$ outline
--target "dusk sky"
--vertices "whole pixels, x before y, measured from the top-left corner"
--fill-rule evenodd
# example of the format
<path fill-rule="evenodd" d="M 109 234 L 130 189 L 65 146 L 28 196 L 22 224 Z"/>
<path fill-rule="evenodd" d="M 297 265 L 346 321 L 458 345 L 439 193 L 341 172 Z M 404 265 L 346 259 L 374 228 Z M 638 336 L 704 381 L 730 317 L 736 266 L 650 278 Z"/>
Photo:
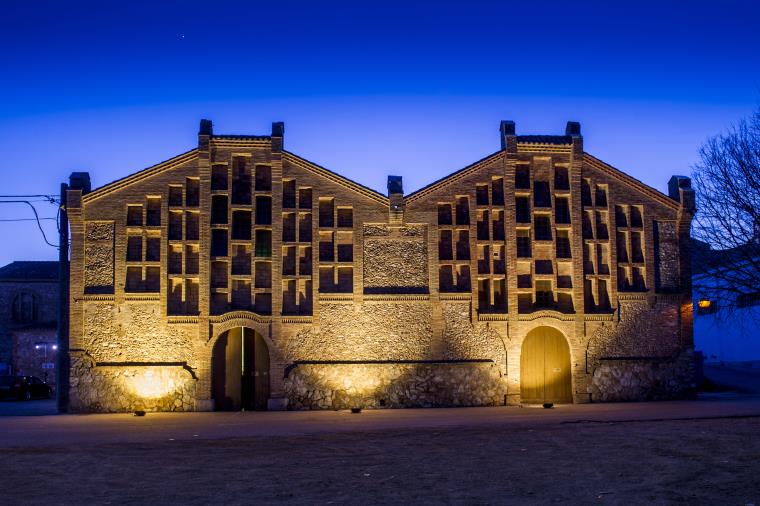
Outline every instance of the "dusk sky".
<path fill-rule="evenodd" d="M 94 188 L 196 147 L 199 119 L 212 118 L 217 133 L 269 134 L 272 121 L 284 121 L 286 149 L 384 193 L 387 174 L 402 175 L 408 193 L 499 149 L 499 120 L 514 119 L 519 134 L 562 134 L 567 120 L 581 121 L 587 151 L 663 192 L 670 174 L 689 174 L 700 144 L 756 108 L 760 97 L 760 3 L 751 1 L 521 2 L 292 2 L 154 1 L 148 2 L 55 2 L 4 0 L 0 28 L 0 150 L 2 154 L 3 195 L 56 193 L 71 171 L 90 171 Z M 13 260 L 57 259 L 56 249 L 45 245 L 34 221 L 1 221 L 34 217 L 26 206 L 0 204 L 0 266 Z M 55 205 L 35 202 L 41 217 L 55 217 Z M 54 220 L 43 224 L 53 242 L 57 242 Z"/>

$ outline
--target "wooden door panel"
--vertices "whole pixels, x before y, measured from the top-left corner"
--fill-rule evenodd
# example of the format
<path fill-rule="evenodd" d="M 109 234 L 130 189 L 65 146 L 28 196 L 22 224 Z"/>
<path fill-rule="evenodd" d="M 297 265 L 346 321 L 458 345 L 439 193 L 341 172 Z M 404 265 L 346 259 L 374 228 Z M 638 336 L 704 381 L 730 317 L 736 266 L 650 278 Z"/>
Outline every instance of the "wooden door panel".
<path fill-rule="evenodd" d="M 226 397 L 231 400 L 230 410 L 241 410 L 242 395 L 241 386 L 242 363 L 241 329 L 237 328 L 228 331 L 226 353 L 226 383 L 225 387 Z"/>
<path fill-rule="evenodd" d="M 545 329 L 544 349 L 545 365 L 544 373 L 545 383 L 545 402 L 562 403 L 572 402 L 569 347 L 564 337 L 557 331 L 553 329 Z"/>
<path fill-rule="evenodd" d="M 523 403 L 572 403 L 570 362 L 569 347 L 565 338 L 558 330 L 550 327 L 539 327 L 529 332 L 523 343 L 521 351 L 521 397 Z"/>
<path fill-rule="evenodd" d="M 544 372 L 543 333 L 538 329 L 529 333 L 526 337 L 522 347 L 521 360 L 521 396 L 524 402 L 530 403 L 537 402 L 543 402 L 544 394 Z"/>
<path fill-rule="evenodd" d="M 255 341 L 254 364 L 254 409 L 259 410 L 266 410 L 270 393 L 270 382 L 269 373 L 270 365 L 268 348 L 264 339 L 259 334 L 255 334 Z"/>

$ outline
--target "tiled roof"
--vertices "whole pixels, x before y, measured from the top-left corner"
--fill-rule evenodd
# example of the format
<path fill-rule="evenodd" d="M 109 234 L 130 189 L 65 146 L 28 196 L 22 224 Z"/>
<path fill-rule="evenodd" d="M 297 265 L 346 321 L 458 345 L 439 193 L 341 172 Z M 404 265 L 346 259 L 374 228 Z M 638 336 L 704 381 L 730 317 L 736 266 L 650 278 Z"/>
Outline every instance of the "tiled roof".
<path fill-rule="evenodd" d="M 0 281 L 14 281 L 18 280 L 31 281 L 44 281 L 57 282 L 59 276 L 58 267 L 59 263 L 56 261 L 15 261 L 0 268 Z"/>

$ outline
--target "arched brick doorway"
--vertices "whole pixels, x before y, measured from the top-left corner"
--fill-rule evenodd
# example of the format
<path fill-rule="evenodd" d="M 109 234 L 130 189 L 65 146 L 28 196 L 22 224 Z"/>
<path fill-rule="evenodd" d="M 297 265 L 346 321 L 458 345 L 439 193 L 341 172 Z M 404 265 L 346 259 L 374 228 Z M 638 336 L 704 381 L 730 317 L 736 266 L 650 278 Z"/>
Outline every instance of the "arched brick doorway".
<path fill-rule="evenodd" d="M 521 353 L 521 399 L 523 403 L 573 403 L 570 352 L 568 342 L 560 331 L 552 327 L 542 326 L 530 331 L 523 341 Z"/>
<path fill-rule="evenodd" d="M 215 402 L 215 409 L 222 411 L 253 410 L 266 410 L 270 394 L 269 373 L 269 351 L 265 340 L 258 332 L 246 327 L 236 327 L 225 332 L 216 340 L 212 353 L 212 395 Z"/>

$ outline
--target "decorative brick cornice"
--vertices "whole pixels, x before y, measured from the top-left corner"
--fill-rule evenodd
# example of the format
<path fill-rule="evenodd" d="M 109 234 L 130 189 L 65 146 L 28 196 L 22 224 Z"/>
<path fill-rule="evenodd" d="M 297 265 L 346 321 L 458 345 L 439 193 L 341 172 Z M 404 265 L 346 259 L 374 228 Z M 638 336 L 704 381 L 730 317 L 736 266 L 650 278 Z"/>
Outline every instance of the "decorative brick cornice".
<path fill-rule="evenodd" d="M 283 316 L 281 320 L 283 324 L 311 324 L 313 320 L 312 316 L 298 316 L 292 315 L 294 316 Z"/>
<path fill-rule="evenodd" d="M 584 163 L 604 173 L 608 176 L 619 181 L 631 188 L 639 191 L 648 197 L 669 208 L 675 211 L 679 210 L 679 203 L 660 192 L 629 175 L 589 154 L 584 152 Z"/>
<path fill-rule="evenodd" d="M 389 201 L 387 197 L 378 192 L 318 165 L 287 151 L 283 151 L 283 160 L 316 174 L 344 187 L 356 192 L 385 206 L 389 206 Z"/>
<path fill-rule="evenodd" d="M 82 197 L 82 202 L 87 203 L 109 194 L 117 190 L 176 167 L 198 158 L 198 149 L 193 149 L 170 159 L 108 184 L 87 194 Z"/>
<path fill-rule="evenodd" d="M 209 317 L 209 321 L 212 323 L 221 323 L 236 319 L 246 319 L 254 321 L 258 323 L 269 323 L 271 320 L 271 316 L 260 315 L 256 313 L 248 311 L 233 311 L 221 315 Z"/>
<path fill-rule="evenodd" d="M 552 310 L 541 310 L 531 313 L 518 315 L 518 321 L 533 321 L 542 318 L 553 318 L 562 321 L 575 321 L 575 314 L 567 314 Z"/>
<path fill-rule="evenodd" d="M 405 203 L 410 203 L 417 200 L 442 187 L 456 182 L 479 170 L 483 167 L 499 159 L 504 156 L 504 151 L 498 151 L 472 164 L 438 180 L 412 193 L 405 197 Z"/>
<path fill-rule="evenodd" d="M 364 294 L 364 301 L 369 302 L 403 302 L 426 301 L 430 300 L 430 294 Z"/>
<path fill-rule="evenodd" d="M 509 313 L 478 313 L 478 321 L 483 321 L 487 322 L 494 321 L 509 321 Z"/>
<path fill-rule="evenodd" d="M 469 291 L 468 293 L 439 293 L 439 299 L 443 301 L 469 301 L 472 299 L 472 295 Z"/>
<path fill-rule="evenodd" d="M 107 302 L 111 302 L 115 301 L 115 296 L 112 294 L 86 294 L 80 297 L 74 297 L 74 301 L 77 302 L 83 301 L 85 302 L 90 301 Z"/>
<path fill-rule="evenodd" d="M 353 293 L 320 293 L 318 296 L 318 300 L 321 302 L 353 302 Z"/>

